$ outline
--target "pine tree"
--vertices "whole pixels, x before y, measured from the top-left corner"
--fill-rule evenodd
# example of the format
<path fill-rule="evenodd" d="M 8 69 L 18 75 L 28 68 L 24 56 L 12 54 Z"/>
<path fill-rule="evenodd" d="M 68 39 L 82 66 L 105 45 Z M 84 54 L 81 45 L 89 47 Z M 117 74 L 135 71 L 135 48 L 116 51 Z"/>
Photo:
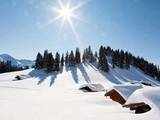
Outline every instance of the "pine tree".
<path fill-rule="evenodd" d="M 35 68 L 38 69 L 42 69 L 43 67 L 43 58 L 41 54 L 39 53 L 38 52 L 35 63 Z"/>
<path fill-rule="evenodd" d="M 53 70 L 58 71 L 60 70 L 60 54 L 57 52 L 55 57 L 55 61 L 54 65 L 55 69 Z"/>
<path fill-rule="evenodd" d="M 62 54 L 61 61 L 61 66 L 64 66 L 64 54 Z"/>
<path fill-rule="evenodd" d="M 65 65 L 68 66 L 69 62 L 69 55 L 68 50 L 65 57 Z"/>
<path fill-rule="evenodd" d="M 127 69 L 131 68 L 130 67 L 130 62 L 129 53 L 127 52 L 125 52 L 124 59 L 124 67 Z"/>
<path fill-rule="evenodd" d="M 72 50 L 69 56 L 69 65 L 71 66 L 75 65 L 75 59 L 73 51 Z"/>
<path fill-rule="evenodd" d="M 112 49 L 108 46 L 106 50 L 105 48 L 106 54 L 107 56 L 111 56 L 112 54 Z"/>
<path fill-rule="evenodd" d="M 124 57 L 125 59 L 124 55 L 124 51 L 122 49 L 120 53 L 119 62 L 120 68 L 124 68 Z"/>
<path fill-rule="evenodd" d="M 81 62 L 81 55 L 79 49 L 80 48 L 76 48 L 75 57 L 75 62 L 76 64 L 80 64 Z"/>
<path fill-rule="evenodd" d="M 107 59 L 104 49 L 103 45 L 102 47 L 101 45 L 99 52 L 99 69 L 103 71 L 108 72 L 109 70 Z"/>
<path fill-rule="evenodd" d="M 44 51 L 43 64 L 43 68 L 47 68 L 48 66 L 49 58 L 48 54 L 49 56 L 48 50 L 46 50 Z"/>
<path fill-rule="evenodd" d="M 116 64 L 116 53 L 114 51 L 112 54 L 112 68 L 115 68 Z"/>
<path fill-rule="evenodd" d="M 53 71 L 54 67 L 54 62 L 55 64 L 54 58 L 51 52 L 50 54 L 49 52 L 48 56 L 48 60 L 47 69 L 49 72 Z"/>
<path fill-rule="evenodd" d="M 82 62 L 86 62 L 86 48 L 83 53 L 82 60 Z"/>

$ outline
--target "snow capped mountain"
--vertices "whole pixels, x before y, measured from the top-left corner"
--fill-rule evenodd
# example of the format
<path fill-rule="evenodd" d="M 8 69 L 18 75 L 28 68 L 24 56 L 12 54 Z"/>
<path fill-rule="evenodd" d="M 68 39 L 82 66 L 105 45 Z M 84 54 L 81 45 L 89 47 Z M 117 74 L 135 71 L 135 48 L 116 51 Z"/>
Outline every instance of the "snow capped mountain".
<path fill-rule="evenodd" d="M 11 65 L 14 66 L 22 67 L 20 66 L 22 66 L 20 62 L 11 56 L 7 54 L 2 54 L 0 55 L 1 61 L 5 62 L 10 61 L 11 61 Z"/>
<path fill-rule="evenodd" d="M 33 61 L 29 60 L 22 59 L 22 60 L 15 59 L 15 58 L 7 54 L 1 54 L 0 57 L 0 61 L 7 62 L 7 61 L 11 61 L 11 65 L 14 66 L 20 67 L 27 66 L 31 66 L 35 63 Z"/>

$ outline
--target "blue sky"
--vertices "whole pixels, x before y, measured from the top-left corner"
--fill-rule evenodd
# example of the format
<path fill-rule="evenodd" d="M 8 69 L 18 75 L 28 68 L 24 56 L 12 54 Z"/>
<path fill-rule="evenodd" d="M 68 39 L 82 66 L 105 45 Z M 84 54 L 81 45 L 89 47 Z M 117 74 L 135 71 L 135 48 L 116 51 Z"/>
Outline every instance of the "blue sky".
<path fill-rule="evenodd" d="M 99 45 L 108 45 L 115 49 L 122 49 L 127 50 L 131 52 L 136 55 L 142 56 L 145 58 L 158 64 L 160 64 L 160 49 L 159 45 L 160 41 L 160 0 L 92 0 L 80 8 L 75 11 L 75 14 L 79 16 L 83 21 L 73 19 L 73 24 L 77 33 L 78 37 L 74 35 L 69 25 L 66 23 L 60 33 L 60 28 L 61 20 L 56 21 L 49 24 L 47 23 L 51 20 L 57 15 L 50 9 L 53 7 L 58 7 L 58 3 L 57 0 L 0 0 L 0 27 L 1 25 L 0 34 L 0 54 L 5 53 L 9 54 L 17 58 L 35 59 L 37 52 L 41 52 L 47 49 L 53 52 L 53 53 L 57 51 L 62 52 L 73 49 L 79 47 L 82 49 L 90 45 L 96 50 Z M 87 0 L 71 0 L 71 5 L 75 6 Z M 65 3 L 68 0 L 61 0 Z"/>

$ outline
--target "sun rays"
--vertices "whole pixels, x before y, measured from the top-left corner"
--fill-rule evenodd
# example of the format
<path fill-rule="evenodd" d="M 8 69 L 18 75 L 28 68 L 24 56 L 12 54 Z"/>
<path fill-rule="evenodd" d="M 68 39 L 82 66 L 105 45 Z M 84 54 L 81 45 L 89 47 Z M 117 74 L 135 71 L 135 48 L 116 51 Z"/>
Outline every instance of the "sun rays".
<path fill-rule="evenodd" d="M 91 0 L 86 0 L 82 2 L 78 2 L 80 3 L 76 5 L 71 4 L 71 1 L 69 0 L 66 2 L 65 0 L 65 2 L 61 0 L 56 0 L 58 1 L 58 5 L 56 6 L 52 6 L 52 12 L 54 15 L 54 17 L 48 21 L 48 23 L 44 26 L 47 26 L 54 23 L 57 23 L 58 20 L 60 23 L 58 30 L 59 28 L 59 34 L 62 34 L 62 31 L 65 25 L 70 26 L 67 29 L 67 30 L 72 32 L 78 42 L 81 42 L 77 39 L 79 39 L 79 35 L 76 30 L 75 26 L 75 22 L 78 21 L 84 21 L 79 15 L 78 13 L 82 7 L 90 1 Z"/>

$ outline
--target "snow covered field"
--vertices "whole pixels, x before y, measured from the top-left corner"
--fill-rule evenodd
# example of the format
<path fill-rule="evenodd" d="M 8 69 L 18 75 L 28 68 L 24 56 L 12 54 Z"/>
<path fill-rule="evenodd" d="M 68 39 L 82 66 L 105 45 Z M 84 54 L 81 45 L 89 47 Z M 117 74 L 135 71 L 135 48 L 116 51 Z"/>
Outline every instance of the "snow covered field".
<path fill-rule="evenodd" d="M 160 112 L 159 108 L 154 105 L 152 110 L 146 113 L 137 115 L 125 108 L 124 108 L 119 104 L 111 100 L 104 97 L 105 92 L 89 93 L 85 93 L 77 89 L 81 84 L 91 83 L 101 83 L 107 89 L 114 85 L 125 84 L 129 84 L 136 81 L 148 81 L 155 85 L 159 84 L 153 79 L 134 68 L 131 68 L 131 70 L 124 70 L 118 69 L 110 70 L 109 74 L 100 73 L 94 66 L 90 65 L 82 65 L 77 68 L 73 68 L 68 71 L 64 69 L 62 73 L 58 74 L 54 73 L 50 74 L 46 74 L 41 71 L 36 71 L 32 69 L 27 70 L 18 72 L 0 74 L 0 120 L 121 120 L 119 119 L 128 120 L 157 120 L 160 116 L 159 112 Z M 26 76 L 26 79 L 15 81 L 14 78 L 17 75 L 21 75 Z M 141 99 L 147 99 L 149 103 L 153 103 L 148 96 L 148 98 L 144 95 L 141 94 Z M 156 87 L 158 90 L 153 90 L 149 95 L 156 91 L 160 90 L 159 87 Z M 130 100 L 135 100 L 135 96 L 132 97 L 132 95 Z M 158 92 L 157 94 L 152 96 L 160 96 Z M 144 92 L 138 92 L 137 95 Z M 157 97 L 156 102 L 158 98 Z"/>

